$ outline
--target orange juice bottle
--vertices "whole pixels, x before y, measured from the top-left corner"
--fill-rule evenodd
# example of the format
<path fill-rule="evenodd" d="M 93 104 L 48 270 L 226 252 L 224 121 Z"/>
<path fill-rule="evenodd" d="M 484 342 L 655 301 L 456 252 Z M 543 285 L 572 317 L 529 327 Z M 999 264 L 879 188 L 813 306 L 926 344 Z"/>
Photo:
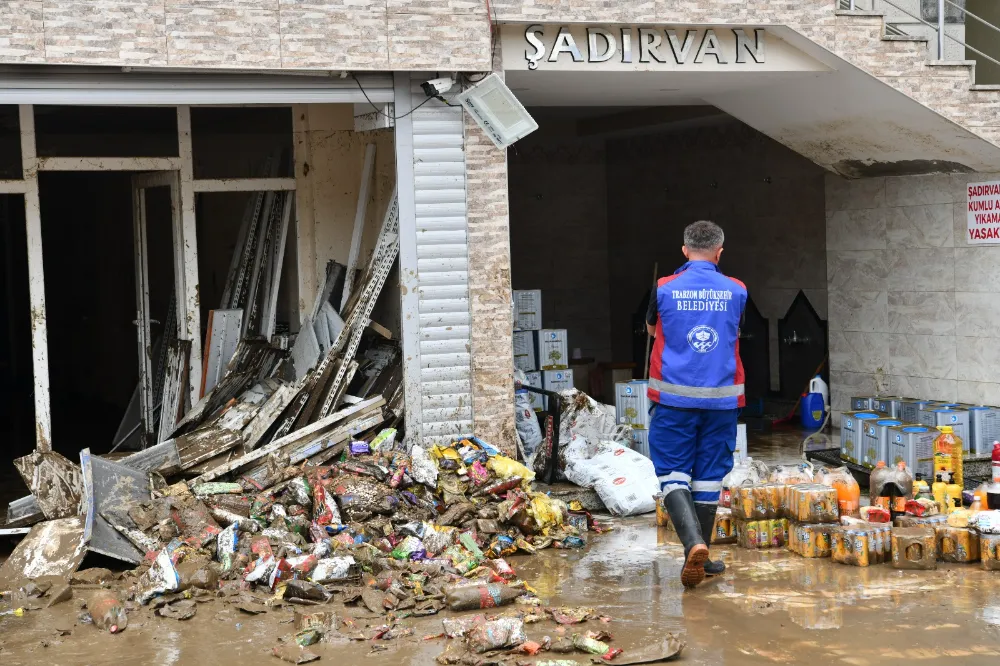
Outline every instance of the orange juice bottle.
<path fill-rule="evenodd" d="M 838 503 L 839 513 L 842 516 L 858 516 L 860 507 L 860 489 L 859 485 L 852 475 L 848 473 L 836 476 L 830 481 L 830 485 L 836 490 Z"/>

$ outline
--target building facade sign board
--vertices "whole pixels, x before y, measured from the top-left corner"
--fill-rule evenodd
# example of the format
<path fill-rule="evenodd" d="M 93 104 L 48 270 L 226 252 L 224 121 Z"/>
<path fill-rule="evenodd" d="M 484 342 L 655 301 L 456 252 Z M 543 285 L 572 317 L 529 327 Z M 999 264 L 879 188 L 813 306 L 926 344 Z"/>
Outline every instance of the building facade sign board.
<path fill-rule="evenodd" d="M 506 69 L 522 70 L 577 71 L 596 70 L 613 71 L 824 71 L 828 68 L 761 27 L 731 27 L 595 25 L 526 25 L 506 24 L 502 30 L 503 61 Z"/>

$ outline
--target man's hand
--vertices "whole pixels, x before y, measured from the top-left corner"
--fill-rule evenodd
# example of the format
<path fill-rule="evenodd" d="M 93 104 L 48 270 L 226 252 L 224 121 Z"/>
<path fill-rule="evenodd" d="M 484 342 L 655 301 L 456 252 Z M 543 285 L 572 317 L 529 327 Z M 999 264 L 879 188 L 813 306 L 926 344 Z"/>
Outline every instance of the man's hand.
<path fill-rule="evenodd" d="M 647 322 L 646 325 L 647 332 L 650 337 L 655 337 L 656 331 L 656 330 L 655 326 L 651 325 Z"/>

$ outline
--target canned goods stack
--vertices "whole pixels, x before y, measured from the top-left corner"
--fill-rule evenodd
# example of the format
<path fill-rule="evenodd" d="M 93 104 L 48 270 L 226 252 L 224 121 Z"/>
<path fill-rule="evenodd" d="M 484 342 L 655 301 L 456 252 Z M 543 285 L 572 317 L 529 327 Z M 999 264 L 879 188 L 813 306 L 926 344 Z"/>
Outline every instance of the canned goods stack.
<path fill-rule="evenodd" d="M 729 544 L 736 543 L 737 539 L 735 528 L 730 509 L 720 507 L 717 511 L 715 518 L 711 543 L 713 544 Z"/>
<path fill-rule="evenodd" d="M 796 522 L 803 523 L 827 523 L 839 521 L 838 497 L 837 492 L 831 487 L 813 483 L 808 484 L 798 484 L 788 487 L 787 505 L 789 509 L 787 517 Z"/>
<path fill-rule="evenodd" d="M 972 529 L 945 525 L 938 525 L 935 529 L 937 556 L 940 561 L 955 563 L 969 563 L 978 561 L 980 557 L 980 535 Z"/>
<path fill-rule="evenodd" d="M 943 514 L 928 516 L 919 516 L 907 515 L 897 516 L 892 524 L 896 527 L 901 527 L 905 528 L 914 527 L 928 527 L 935 528 L 941 525 L 945 525 L 947 521 L 947 515 Z"/>
<path fill-rule="evenodd" d="M 982 564 L 983 569 L 989 571 L 996 571 L 1000 570 L 1000 535 L 996 534 L 980 534 L 980 548 Z"/>
<path fill-rule="evenodd" d="M 711 540 L 711 545 L 732 544 L 737 542 L 735 526 L 731 509 L 719 506 L 715 516 Z M 656 503 L 656 526 L 665 527 L 672 531 L 674 530 L 668 513 L 663 504 L 661 493 L 653 496 Z"/>
<path fill-rule="evenodd" d="M 731 509 L 737 542 L 742 548 L 755 549 L 779 548 L 785 546 L 788 527 L 788 521 L 782 517 L 782 499 L 785 486 L 777 483 L 762 483 L 758 484 L 737 486 L 731 489 Z"/>
<path fill-rule="evenodd" d="M 744 521 L 740 520 L 734 520 L 736 528 L 736 541 L 741 547 L 749 549 L 758 549 L 781 548 L 786 544 L 786 538 L 789 528 L 788 520 L 783 518 L 768 519 Z"/>
<path fill-rule="evenodd" d="M 840 527 L 839 523 L 825 523 L 819 524 L 797 523 L 792 522 L 789 526 L 788 543 L 789 550 L 807 558 L 831 557 L 831 532 Z"/>
<path fill-rule="evenodd" d="M 894 527 L 891 534 L 892 562 L 894 568 L 903 569 L 931 570 L 936 569 L 937 555 L 936 539 L 934 530 L 926 526 L 920 527 Z"/>
<path fill-rule="evenodd" d="M 737 486 L 731 489 L 731 508 L 733 518 L 743 521 L 756 521 L 783 517 L 782 506 L 785 486 L 777 483 L 762 483 L 758 484 Z"/>
<path fill-rule="evenodd" d="M 855 525 L 839 527 L 831 532 L 831 557 L 834 562 L 855 566 L 865 567 L 886 562 L 891 560 L 891 528 L 887 525 L 872 524 L 868 526 Z"/>

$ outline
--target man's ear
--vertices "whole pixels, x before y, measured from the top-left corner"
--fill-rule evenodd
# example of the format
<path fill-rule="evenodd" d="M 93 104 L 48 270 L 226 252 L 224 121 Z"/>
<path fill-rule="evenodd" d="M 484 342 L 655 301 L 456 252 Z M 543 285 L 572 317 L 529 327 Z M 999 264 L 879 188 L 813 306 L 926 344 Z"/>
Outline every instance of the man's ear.
<path fill-rule="evenodd" d="M 721 247 L 717 250 L 715 259 L 716 263 L 719 263 L 722 254 L 724 250 L 725 249 Z"/>
<path fill-rule="evenodd" d="M 689 249 L 685 246 L 687 245 L 682 245 L 682 252 L 686 259 L 690 259 L 690 254 Z"/>

